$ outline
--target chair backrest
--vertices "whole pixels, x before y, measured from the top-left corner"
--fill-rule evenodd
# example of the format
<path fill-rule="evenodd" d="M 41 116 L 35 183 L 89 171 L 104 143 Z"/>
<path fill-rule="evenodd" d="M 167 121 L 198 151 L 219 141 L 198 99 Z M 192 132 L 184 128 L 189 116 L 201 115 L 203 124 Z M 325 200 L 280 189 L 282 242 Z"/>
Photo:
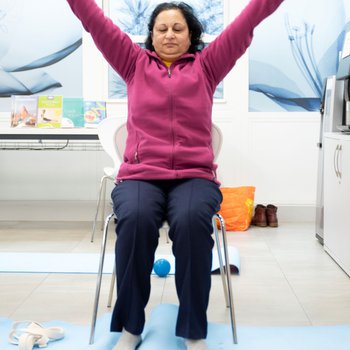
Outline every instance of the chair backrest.
<path fill-rule="evenodd" d="M 118 158 L 121 162 L 123 161 L 124 153 L 126 146 L 126 142 L 128 134 L 127 130 L 126 123 L 123 123 L 116 131 L 115 136 L 115 140 L 114 140 L 116 145 Z"/>
<path fill-rule="evenodd" d="M 120 118 L 112 117 L 107 117 L 99 123 L 97 131 L 100 143 L 106 153 L 110 156 L 114 163 L 115 167 L 119 167 L 118 161 L 122 161 L 126 142 L 127 132 L 125 123 L 120 124 Z"/>
<path fill-rule="evenodd" d="M 223 140 L 223 136 L 221 130 L 218 126 L 213 123 L 212 126 L 212 147 L 214 156 L 214 160 L 216 160 L 220 153 Z"/>
<path fill-rule="evenodd" d="M 100 122 L 98 129 L 98 135 L 102 146 L 107 153 L 113 160 L 115 162 L 117 158 L 121 162 L 123 161 L 123 157 L 126 146 L 127 130 L 126 123 L 118 124 L 121 120 L 118 118 L 109 117 Z M 216 160 L 220 152 L 222 144 L 223 138 L 222 133 L 220 129 L 216 124 L 212 124 L 212 145 L 214 157 L 214 160 Z"/>

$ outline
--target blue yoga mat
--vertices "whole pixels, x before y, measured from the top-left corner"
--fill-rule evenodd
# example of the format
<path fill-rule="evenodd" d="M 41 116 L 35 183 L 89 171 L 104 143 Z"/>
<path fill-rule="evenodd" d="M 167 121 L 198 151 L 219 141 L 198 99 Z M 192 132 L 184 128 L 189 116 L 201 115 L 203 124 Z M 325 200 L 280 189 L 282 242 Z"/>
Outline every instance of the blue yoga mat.
<path fill-rule="evenodd" d="M 338 350 L 350 350 L 350 325 L 329 326 L 283 327 L 252 327 L 238 326 L 238 344 L 234 346 L 229 325 L 209 323 L 207 342 L 209 350 Z M 137 350 L 186 350 L 183 340 L 174 335 L 176 318 L 178 309 L 177 305 L 161 304 L 154 309 L 146 325 L 142 335 L 143 341 Z M 107 314 L 98 319 L 94 345 L 88 345 L 89 335 L 89 327 L 80 327 L 60 321 L 52 321 L 44 324 L 45 327 L 60 326 L 65 329 L 66 335 L 64 339 L 49 344 L 47 349 L 60 350 L 111 350 L 119 337 L 120 333 L 109 333 L 110 314 Z M 19 348 L 6 342 L 13 321 L 6 319 L 0 319 L 0 350 L 13 350 Z"/>
<path fill-rule="evenodd" d="M 47 273 L 90 274 L 97 273 L 99 264 L 100 253 L 36 253 L 14 252 L 4 252 L 0 254 L 0 272 L 9 273 Z M 238 249 L 234 247 L 228 247 L 229 262 L 232 270 L 238 273 L 240 269 L 240 258 Z M 112 273 L 114 264 L 114 254 L 105 254 L 104 273 Z M 174 274 L 175 270 L 175 260 L 173 255 L 169 254 L 157 254 L 155 260 L 162 258 L 166 259 L 170 262 L 171 266 L 170 274 Z M 214 249 L 213 258 L 212 270 L 216 272 L 219 268 L 219 262 L 216 249 Z"/>

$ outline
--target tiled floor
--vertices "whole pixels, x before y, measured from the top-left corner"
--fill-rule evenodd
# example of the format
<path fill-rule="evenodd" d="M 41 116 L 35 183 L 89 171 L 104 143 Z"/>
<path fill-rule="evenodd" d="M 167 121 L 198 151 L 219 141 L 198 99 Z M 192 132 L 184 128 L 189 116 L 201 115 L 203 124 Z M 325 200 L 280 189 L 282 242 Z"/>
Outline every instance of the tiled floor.
<path fill-rule="evenodd" d="M 251 228 L 245 232 L 228 232 L 229 243 L 238 247 L 241 257 L 241 274 L 233 276 L 234 297 L 237 323 L 241 325 L 275 326 L 306 325 L 330 325 L 350 322 L 350 279 L 323 250 L 323 248 L 314 237 L 314 227 L 312 223 L 281 223 L 279 228 Z M 91 316 L 96 279 L 96 275 L 66 274 L 24 274 L 0 273 L 0 317 L 22 320 L 31 319 L 41 322 L 58 319 L 78 324 L 89 324 Z M 90 243 L 91 224 L 84 222 L 0 222 L 0 252 L 54 252 L 71 253 L 100 252 L 100 233 L 94 243 Z M 158 303 L 177 303 L 173 277 L 162 278 L 152 277 L 152 291 L 147 313 Z M 223 293 L 220 276 L 213 276 L 212 289 L 208 315 L 210 322 L 229 322 L 229 314 L 224 305 Z M 103 281 L 100 309 L 100 313 L 109 311 L 106 307 L 109 284 L 108 275 Z M 165 236 L 161 234 L 159 252 L 170 253 L 172 245 L 165 243 Z M 108 243 L 108 251 L 113 252 L 114 236 L 112 231 Z"/>

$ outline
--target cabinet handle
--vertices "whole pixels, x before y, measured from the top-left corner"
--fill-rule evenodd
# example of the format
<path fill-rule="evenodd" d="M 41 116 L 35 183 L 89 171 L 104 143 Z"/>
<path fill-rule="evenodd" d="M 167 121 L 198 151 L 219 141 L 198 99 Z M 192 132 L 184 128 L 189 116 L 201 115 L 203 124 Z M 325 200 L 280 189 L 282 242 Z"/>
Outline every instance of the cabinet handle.
<path fill-rule="evenodd" d="M 341 170 L 339 166 L 339 155 L 342 150 L 342 145 L 339 145 L 337 155 L 337 163 L 338 175 L 340 179 L 342 178 L 342 174 Z"/>
<path fill-rule="evenodd" d="M 333 163 L 334 171 L 336 175 L 337 179 L 338 177 L 337 161 L 338 149 L 339 151 L 339 146 L 338 143 L 334 151 Z"/>

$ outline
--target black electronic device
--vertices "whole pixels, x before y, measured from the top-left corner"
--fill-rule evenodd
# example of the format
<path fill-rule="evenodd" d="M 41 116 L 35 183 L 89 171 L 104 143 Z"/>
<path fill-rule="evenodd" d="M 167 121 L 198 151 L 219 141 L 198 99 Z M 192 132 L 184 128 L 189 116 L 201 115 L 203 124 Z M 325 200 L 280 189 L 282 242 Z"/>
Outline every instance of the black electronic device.
<path fill-rule="evenodd" d="M 339 62 L 338 70 L 335 78 L 339 81 L 343 81 L 343 87 L 344 87 L 343 91 L 342 120 L 342 124 L 336 127 L 341 131 L 346 132 L 350 132 L 350 28 L 348 27 L 344 37 L 344 41 L 341 58 Z"/>

